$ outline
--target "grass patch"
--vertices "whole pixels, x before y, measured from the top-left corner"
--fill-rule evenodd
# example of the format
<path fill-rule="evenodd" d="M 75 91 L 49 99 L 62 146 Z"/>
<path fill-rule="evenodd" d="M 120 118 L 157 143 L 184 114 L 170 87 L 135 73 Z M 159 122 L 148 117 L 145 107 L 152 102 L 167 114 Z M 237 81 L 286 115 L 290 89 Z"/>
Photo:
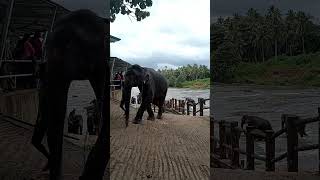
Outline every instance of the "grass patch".
<path fill-rule="evenodd" d="M 206 78 L 204 79 L 200 79 L 192 81 L 188 81 L 182 82 L 179 86 L 179 88 L 185 88 L 200 89 L 209 89 L 210 87 L 210 78 Z"/>
<path fill-rule="evenodd" d="M 276 59 L 273 58 L 265 62 L 261 63 L 240 63 L 235 69 L 233 77 L 232 82 L 248 84 L 269 85 L 292 85 L 315 86 L 320 86 L 320 52 L 316 53 L 310 54 L 288 57 L 290 56 L 281 56 Z"/>

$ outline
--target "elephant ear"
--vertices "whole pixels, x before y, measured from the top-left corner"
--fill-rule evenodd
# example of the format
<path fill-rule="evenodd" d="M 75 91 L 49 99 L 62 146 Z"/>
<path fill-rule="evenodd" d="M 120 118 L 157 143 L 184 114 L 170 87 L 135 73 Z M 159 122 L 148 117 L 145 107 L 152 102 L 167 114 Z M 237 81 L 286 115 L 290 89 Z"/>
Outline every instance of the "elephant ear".
<path fill-rule="evenodd" d="M 144 78 L 143 84 L 144 83 L 145 84 L 149 81 L 150 77 L 151 76 L 147 73 Z"/>

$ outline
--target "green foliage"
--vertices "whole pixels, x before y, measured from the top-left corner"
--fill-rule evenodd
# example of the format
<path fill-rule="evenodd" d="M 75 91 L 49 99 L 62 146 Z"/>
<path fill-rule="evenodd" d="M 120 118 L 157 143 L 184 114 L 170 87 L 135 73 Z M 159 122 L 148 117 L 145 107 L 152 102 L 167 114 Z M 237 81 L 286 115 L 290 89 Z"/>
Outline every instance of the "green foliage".
<path fill-rule="evenodd" d="M 204 78 L 206 79 L 201 79 L 197 80 L 189 81 L 182 82 L 180 86 L 178 87 L 185 88 L 200 89 L 209 89 L 210 87 L 210 78 Z"/>
<path fill-rule="evenodd" d="M 210 77 L 210 71 L 207 66 L 203 65 L 197 66 L 199 65 L 195 64 L 192 66 L 188 64 L 187 66 L 183 66 L 176 69 L 168 69 L 166 66 L 165 69 L 159 70 L 157 71 L 164 75 L 165 77 L 168 81 L 170 87 L 184 87 L 184 83 L 190 81 L 191 81 L 208 78 Z"/>
<path fill-rule="evenodd" d="M 276 59 L 272 58 L 267 61 L 259 63 L 239 63 L 235 69 L 234 69 L 232 82 L 243 83 L 250 83 L 264 85 L 290 85 L 313 86 L 320 86 L 320 52 L 315 52 L 317 53 L 312 53 L 303 55 L 291 56 L 281 56 Z"/>
<path fill-rule="evenodd" d="M 111 17 L 110 15 L 111 22 L 115 22 L 113 21 L 116 19 L 116 15 L 120 13 L 123 15 L 127 15 L 132 17 L 136 19 L 138 21 L 140 21 L 144 19 L 149 16 L 150 16 L 150 12 L 149 12 L 145 10 L 147 7 L 151 7 L 153 3 L 152 0 L 111 0 L 110 3 L 110 11 Z"/>
<path fill-rule="evenodd" d="M 217 22 L 211 24 L 211 63 L 213 63 L 213 80 L 223 82 L 227 82 L 235 78 L 235 72 L 234 72 L 238 65 L 242 67 L 247 63 L 260 63 L 264 62 L 268 59 L 272 59 L 275 61 L 281 61 L 281 57 L 292 56 L 296 56 L 302 54 L 314 53 L 320 50 L 320 26 L 314 23 L 311 16 L 300 11 L 296 12 L 290 9 L 286 14 L 282 14 L 278 8 L 271 6 L 265 15 L 260 14 L 254 9 L 250 8 L 245 15 L 234 14 L 233 17 L 219 18 Z"/>

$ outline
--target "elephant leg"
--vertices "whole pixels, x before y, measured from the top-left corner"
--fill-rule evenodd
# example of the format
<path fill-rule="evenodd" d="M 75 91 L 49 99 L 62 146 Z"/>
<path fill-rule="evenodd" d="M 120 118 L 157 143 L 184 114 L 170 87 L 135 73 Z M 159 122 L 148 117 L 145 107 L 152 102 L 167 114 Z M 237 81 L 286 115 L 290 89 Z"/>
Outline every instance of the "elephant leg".
<path fill-rule="evenodd" d="M 147 107 L 147 111 L 149 116 L 148 116 L 147 120 L 151 120 L 154 121 L 155 119 L 155 117 L 150 103 L 149 105 L 148 103 Z"/>
<path fill-rule="evenodd" d="M 142 103 L 139 108 L 135 118 L 133 122 L 135 124 L 137 124 L 141 122 L 142 120 L 143 114 L 144 112 L 147 108 L 147 103 Z"/>
<path fill-rule="evenodd" d="M 164 111 L 164 107 L 163 106 L 165 101 L 163 100 L 162 99 L 159 103 L 159 107 L 158 105 L 159 109 L 157 116 L 157 119 L 162 119 L 162 114 Z"/>
<path fill-rule="evenodd" d="M 48 111 L 48 129 L 47 136 L 48 144 L 50 155 L 49 161 L 50 165 L 50 180 L 57 180 L 61 179 L 62 175 L 62 154 L 64 126 L 64 121 L 66 112 L 67 100 L 68 89 L 71 82 L 67 83 L 59 83 L 49 84 L 48 93 L 48 101 L 49 106 Z"/>
<path fill-rule="evenodd" d="M 109 102 L 107 98 L 109 94 L 108 89 L 108 83 L 105 78 L 105 71 L 96 71 L 100 73 L 98 73 L 93 77 L 89 79 L 96 96 L 99 106 L 99 116 L 101 124 L 100 128 L 101 127 L 98 138 L 94 146 L 90 152 L 87 159 L 83 172 L 79 180 L 93 179 L 102 180 L 105 173 L 105 170 L 109 161 L 110 145 L 110 139 L 108 135 L 107 131 L 110 127 L 107 117 L 110 113 L 110 109 Z M 101 66 L 104 67 L 106 66 Z"/>

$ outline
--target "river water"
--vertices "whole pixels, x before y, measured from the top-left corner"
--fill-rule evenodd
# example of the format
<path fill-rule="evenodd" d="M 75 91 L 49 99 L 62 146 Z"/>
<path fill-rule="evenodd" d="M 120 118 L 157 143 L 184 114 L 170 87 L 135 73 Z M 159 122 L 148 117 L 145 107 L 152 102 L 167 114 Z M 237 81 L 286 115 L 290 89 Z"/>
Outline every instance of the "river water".
<path fill-rule="evenodd" d="M 246 114 L 253 115 L 269 120 L 274 130 L 277 131 L 281 129 L 281 120 L 280 118 L 282 114 L 292 114 L 297 115 L 303 118 L 314 117 L 318 116 L 317 108 L 320 107 L 320 88 L 309 88 L 305 89 L 292 87 L 275 87 L 253 86 L 225 85 L 215 85 L 213 91 L 214 101 L 214 105 L 211 110 L 215 119 L 217 120 L 236 121 L 240 122 L 241 117 Z M 300 152 L 299 153 L 299 170 L 310 171 L 314 172 L 318 170 L 318 165 L 319 157 L 317 150 Z M 306 131 L 309 136 L 303 137 L 299 137 L 299 146 L 318 143 L 319 132 L 318 128 L 320 124 L 317 122 L 311 124 L 307 124 Z M 282 135 L 276 139 L 276 156 L 278 156 L 284 152 L 286 152 L 287 140 L 286 135 Z M 255 153 L 265 156 L 265 142 L 256 142 L 255 149 Z M 287 166 L 286 158 L 276 164 L 276 169 L 286 170 Z M 241 149 L 245 149 L 245 137 L 243 134 L 240 142 Z M 260 168 L 264 169 L 264 163 L 260 161 L 256 160 L 256 163 L 260 165 Z M 218 137 L 218 128 L 215 131 L 215 136 Z"/>

